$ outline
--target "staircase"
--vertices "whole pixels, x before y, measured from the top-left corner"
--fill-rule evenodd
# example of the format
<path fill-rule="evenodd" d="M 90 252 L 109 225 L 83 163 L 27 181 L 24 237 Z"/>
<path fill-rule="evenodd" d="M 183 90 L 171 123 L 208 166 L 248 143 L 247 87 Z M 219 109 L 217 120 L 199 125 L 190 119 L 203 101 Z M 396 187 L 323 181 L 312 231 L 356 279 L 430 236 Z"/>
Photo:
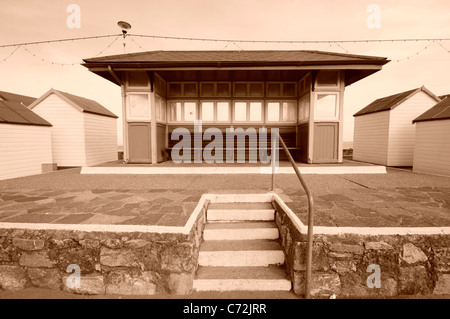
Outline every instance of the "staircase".
<path fill-rule="evenodd" d="M 207 221 L 203 235 L 204 241 L 200 246 L 199 259 L 199 266 L 194 284 L 194 291 L 291 291 L 291 283 L 283 267 L 285 260 L 284 254 L 279 243 L 279 231 L 274 221 L 275 211 L 270 203 L 215 203 L 208 206 Z"/>

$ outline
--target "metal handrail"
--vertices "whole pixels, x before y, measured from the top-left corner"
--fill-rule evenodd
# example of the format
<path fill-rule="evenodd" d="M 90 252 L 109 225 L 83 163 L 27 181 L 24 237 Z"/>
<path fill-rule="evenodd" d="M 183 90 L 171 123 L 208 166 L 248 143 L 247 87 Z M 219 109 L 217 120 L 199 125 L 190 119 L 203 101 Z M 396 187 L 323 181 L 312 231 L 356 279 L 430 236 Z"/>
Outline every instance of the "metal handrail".
<path fill-rule="evenodd" d="M 311 194 L 310 190 L 308 186 L 304 180 L 297 166 L 281 136 L 277 133 L 278 138 L 284 151 L 288 157 L 289 161 L 294 169 L 297 176 L 307 196 L 308 204 L 308 227 L 307 242 L 306 265 L 305 288 L 305 298 L 308 299 L 310 298 L 310 289 L 312 273 L 312 263 L 313 241 L 313 231 L 314 205 L 313 198 Z M 274 190 L 274 179 L 275 167 L 274 165 L 275 161 L 273 155 L 277 153 L 274 152 L 276 145 L 276 139 L 272 139 L 272 190 Z"/>

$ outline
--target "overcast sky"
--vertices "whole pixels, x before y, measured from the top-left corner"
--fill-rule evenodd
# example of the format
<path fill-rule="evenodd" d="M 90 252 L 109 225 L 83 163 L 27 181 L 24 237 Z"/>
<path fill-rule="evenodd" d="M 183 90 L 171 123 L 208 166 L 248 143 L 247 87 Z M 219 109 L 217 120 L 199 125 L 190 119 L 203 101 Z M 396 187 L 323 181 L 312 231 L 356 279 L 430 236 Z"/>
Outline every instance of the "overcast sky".
<path fill-rule="evenodd" d="M 147 0 L 129 1 L 55 0 L 0 0 L 0 45 L 47 40 L 113 34 L 121 33 L 116 21 L 125 20 L 133 26 L 129 33 L 181 37 L 264 40 L 336 40 L 430 38 L 450 38 L 450 2 L 446 0 L 345 0 L 300 0 L 167 0 L 161 1 Z M 353 137 L 353 114 L 377 98 L 419 87 L 424 85 L 437 95 L 450 94 L 450 41 L 401 43 L 325 44 L 257 44 L 145 39 L 134 37 L 134 42 L 127 38 L 127 52 L 154 50 L 226 50 L 289 49 L 293 50 L 310 49 L 387 57 L 392 61 L 379 72 L 346 88 L 345 103 L 344 141 L 351 141 Z M 2 62 L 15 48 L 0 48 L 0 90 L 37 97 L 53 88 L 96 100 L 118 115 L 121 114 L 120 88 L 90 72 L 82 66 L 60 66 L 49 63 L 81 63 L 81 59 L 101 55 L 122 54 L 123 50 L 121 38 L 108 48 L 114 38 L 26 46 L 28 52 L 21 46 L 14 55 Z M 81 28 L 68 28 L 67 23 L 68 14 L 67 7 L 71 4 L 77 4 L 81 10 Z M 375 4 L 381 9 L 380 28 L 368 28 L 367 21 L 375 11 L 366 12 L 370 4 Z M 119 132 L 119 145 L 123 135 Z"/>

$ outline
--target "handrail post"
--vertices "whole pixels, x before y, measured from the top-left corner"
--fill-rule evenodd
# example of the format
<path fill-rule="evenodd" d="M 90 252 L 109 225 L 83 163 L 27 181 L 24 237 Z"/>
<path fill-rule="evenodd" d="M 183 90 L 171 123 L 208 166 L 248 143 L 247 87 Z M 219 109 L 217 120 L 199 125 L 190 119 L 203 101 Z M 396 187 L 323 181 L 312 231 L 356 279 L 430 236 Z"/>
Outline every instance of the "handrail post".
<path fill-rule="evenodd" d="M 310 294 L 312 273 L 312 265 L 313 243 L 313 237 L 314 213 L 313 206 L 314 204 L 312 195 L 297 166 L 289 151 L 284 142 L 281 136 L 278 133 L 278 138 L 292 166 L 304 189 L 307 196 L 308 204 L 308 227 L 307 240 L 306 263 L 305 286 L 305 298 L 308 299 L 310 298 Z"/>
<path fill-rule="evenodd" d="M 276 166 L 275 168 L 276 162 L 276 150 L 275 152 L 277 138 L 273 138 L 272 131 L 271 133 L 271 164 L 272 172 L 271 187 L 271 191 L 274 191 L 275 187 L 275 174 Z"/>

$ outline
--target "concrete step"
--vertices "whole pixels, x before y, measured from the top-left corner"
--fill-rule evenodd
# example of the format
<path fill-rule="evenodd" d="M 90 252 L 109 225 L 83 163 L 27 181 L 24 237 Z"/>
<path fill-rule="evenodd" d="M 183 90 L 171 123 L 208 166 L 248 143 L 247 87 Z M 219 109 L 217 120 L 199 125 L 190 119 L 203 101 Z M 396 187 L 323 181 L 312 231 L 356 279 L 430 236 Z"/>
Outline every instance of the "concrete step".
<path fill-rule="evenodd" d="M 284 269 L 274 266 L 268 267 L 199 267 L 196 278 L 194 281 L 194 290 L 197 291 L 287 291 L 291 290 L 291 282 L 286 274 Z"/>
<path fill-rule="evenodd" d="M 237 221 L 273 221 L 274 217 L 275 211 L 271 204 L 272 203 L 213 203 L 208 207 L 207 216 L 207 221 L 220 221 L 224 222 Z"/>
<path fill-rule="evenodd" d="M 231 223 L 207 223 L 204 230 L 203 237 L 205 241 L 210 240 L 247 240 L 266 239 L 270 240 L 279 238 L 279 232 L 275 222 L 233 222 Z"/>
<path fill-rule="evenodd" d="M 198 262 L 200 266 L 227 267 L 252 267 L 275 265 L 279 265 L 285 262 L 284 254 L 279 243 L 275 241 L 263 240 L 247 240 L 243 241 L 225 240 L 223 241 L 219 240 L 217 241 L 204 241 L 200 247 L 199 258 Z"/>

